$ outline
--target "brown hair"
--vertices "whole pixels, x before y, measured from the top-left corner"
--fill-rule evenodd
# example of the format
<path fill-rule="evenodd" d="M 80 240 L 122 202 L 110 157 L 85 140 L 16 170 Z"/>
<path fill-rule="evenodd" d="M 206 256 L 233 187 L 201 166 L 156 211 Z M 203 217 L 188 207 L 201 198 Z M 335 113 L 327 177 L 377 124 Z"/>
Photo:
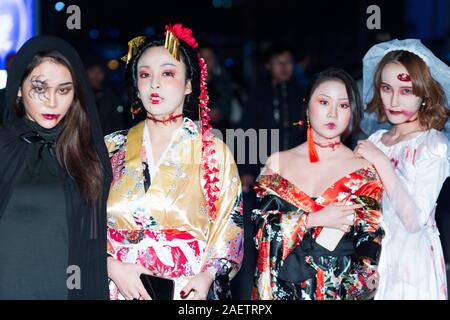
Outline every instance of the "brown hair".
<path fill-rule="evenodd" d="M 21 84 L 34 69 L 43 62 L 47 60 L 63 65 L 70 71 L 73 80 L 74 92 L 74 97 L 70 107 L 62 122 L 62 130 L 56 143 L 56 155 L 59 163 L 76 182 L 83 196 L 89 204 L 93 204 L 100 196 L 103 181 L 102 170 L 98 157 L 91 144 L 91 132 L 89 118 L 86 110 L 85 97 L 79 79 L 77 78 L 72 66 L 65 56 L 56 51 L 49 51 L 36 54 L 28 65 L 22 78 Z M 15 108 L 17 116 L 22 117 L 25 115 L 25 107 L 20 99 Z"/>
<path fill-rule="evenodd" d="M 439 130 L 443 128 L 450 114 L 450 110 L 446 109 L 446 99 L 445 94 L 440 84 L 432 76 L 426 63 L 417 55 L 408 51 L 400 50 L 396 50 L 386 54 L 380 62 L 377 67 L 374 78 L 374 94 L 372 100 L 368 103 L 367 112 L 376 112 L 380 122 L 385 122 L 387 119 L 380 93 L 381 81 L 381 75 L 385 66 L 390 63 L 395 63 L 403 65 L 408 71 L 412 80 L 412 85 L 414 96 L 422 97 L 425 104 L 420 107 L 418 119 L 421 126 L 427 129 L 433 128 Z"/>

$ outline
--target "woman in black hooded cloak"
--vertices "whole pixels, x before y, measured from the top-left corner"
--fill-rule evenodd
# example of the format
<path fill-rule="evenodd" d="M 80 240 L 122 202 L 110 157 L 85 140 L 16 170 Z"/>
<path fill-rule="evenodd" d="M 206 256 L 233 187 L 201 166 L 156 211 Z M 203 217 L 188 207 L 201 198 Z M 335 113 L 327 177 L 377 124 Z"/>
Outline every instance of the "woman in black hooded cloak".
<path fill-rule="evenodd" d="M 92 93 L 89 87 L 82 63 L 75 49 L 62 39 L 48 36 L 31 38 L 19 51 L 10 69 L 5 96 L 6 108 L 3 118 L 4 127 L 0 129 L 0 299 L 108 299 L 106 259 L 106 201 L 111 181 L 111 169 Z"/>

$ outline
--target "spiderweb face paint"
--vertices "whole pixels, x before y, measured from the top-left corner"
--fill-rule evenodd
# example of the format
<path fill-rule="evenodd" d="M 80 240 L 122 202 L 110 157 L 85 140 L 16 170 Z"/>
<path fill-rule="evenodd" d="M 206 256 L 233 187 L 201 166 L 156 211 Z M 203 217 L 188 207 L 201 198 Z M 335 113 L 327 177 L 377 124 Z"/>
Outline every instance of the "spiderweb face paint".
<path fill-rule="evenodd" d="M 397 79 L 404 82 L 411 82 L 411 78 L 409 74 L 405 73 L 401 73 L 397 75 Z"/>
<path fill-rule="evenodd" d="M 30 78 L 31 87 L 28 93 L 28 95 L 31 99 L 40 101 L 49 100 L 49 98 L 47 95 L 47 91 L 49 87 L 45 80 L 42 79 L 42 75 L 38 75 L 40 76 L 34 76 Z"/>

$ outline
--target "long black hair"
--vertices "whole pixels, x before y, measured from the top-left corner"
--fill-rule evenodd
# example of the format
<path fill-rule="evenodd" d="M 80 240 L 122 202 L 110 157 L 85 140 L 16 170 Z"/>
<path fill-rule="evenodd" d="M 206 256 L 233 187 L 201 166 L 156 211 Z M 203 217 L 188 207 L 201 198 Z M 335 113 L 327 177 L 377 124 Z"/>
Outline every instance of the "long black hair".
<path fill-rule="evenodd" d="M 186 80 L 190 80 L 192 88 L 192 92 L 186 96 L 183 108 L 183 113 L 193 120 L 199 120 L 199 115 L 198 108 L 199 104 L 200 88 L 200 69 L 197 50 L 188 45 L 184 40 L 179 40 L 180 44 L 180 57 L 186 68 Z M 165 38 L 161 37 L 156 37 L 154 38 L 148 38 L 139 48 L 138 52 L 133 57 L 129 63 L 126 70 L 126 74 L 128 93 L 132 103 L 138 105 L 143 110 L 145 110 L 138 96 L 138 90 L 137 86 L 138 78 L 137 66 L 141 57 L 146 50 L 152 47 L 157 47 L 164 46 Z"/>

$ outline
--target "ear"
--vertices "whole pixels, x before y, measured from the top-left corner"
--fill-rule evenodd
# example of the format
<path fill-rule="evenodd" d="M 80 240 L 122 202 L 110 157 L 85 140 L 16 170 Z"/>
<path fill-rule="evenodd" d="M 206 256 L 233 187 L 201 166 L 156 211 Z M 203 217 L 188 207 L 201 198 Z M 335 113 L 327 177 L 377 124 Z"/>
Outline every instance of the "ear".
<path fill-rule="evenodd" d="M 21 87 L 19 87 L 17 95 L 17 97 L 22 97 L 22 91 Z"/>
<path fill-rule="evenodd" d="M 186 82 L 185 89 L 185 95 L 187 95 L 191 93 L 192 93 L 192 87 L 191 80 L 187 80 Z"/>

